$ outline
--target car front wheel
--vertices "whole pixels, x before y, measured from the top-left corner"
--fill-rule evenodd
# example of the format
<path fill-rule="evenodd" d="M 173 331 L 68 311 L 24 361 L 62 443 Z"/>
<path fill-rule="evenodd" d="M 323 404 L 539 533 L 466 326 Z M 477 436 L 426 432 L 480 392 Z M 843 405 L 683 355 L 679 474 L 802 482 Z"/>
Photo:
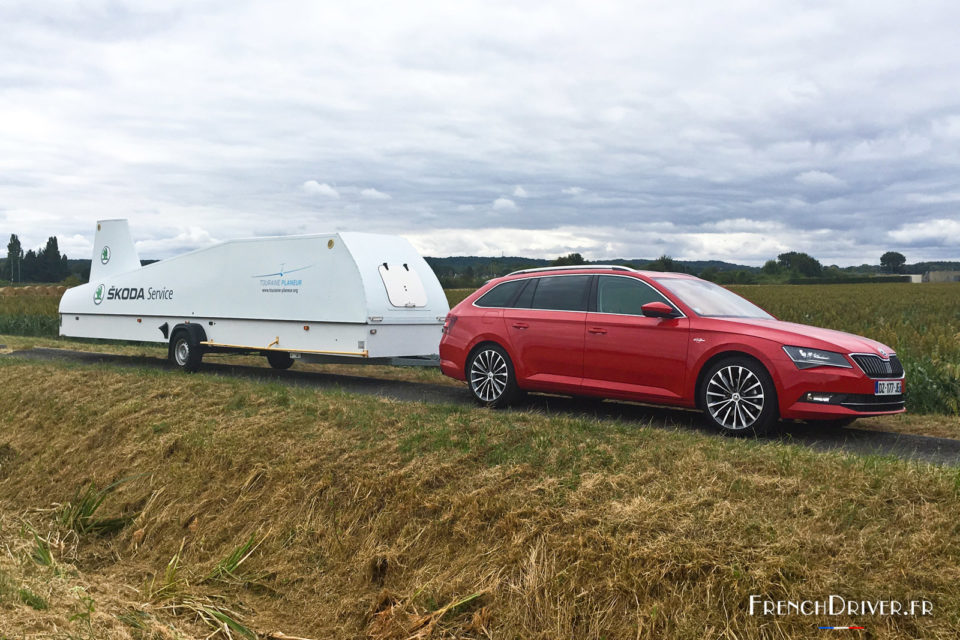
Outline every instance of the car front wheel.
<path fill-rule="evenodd" d="M 492 344 L 482 346 L 473 352 L 467 363 L 467 381 L 472 394 L 479 403 L 494 408 L 498 408 L 508 405 L 516 399 L 519 393 L 516 383 L 513 365 L 507 353 L 502 347 Z"/>
<path fill-rule="evenodd" d="M 777 399 L 773 381 L 763 366 L 750 358 L 734 357 L 715 363 L 706 373 L 700 392 L 700 403 L 709 422 L 723 433 L 735 435 L 758 435 L 768 432 L 778 420 Z"/>

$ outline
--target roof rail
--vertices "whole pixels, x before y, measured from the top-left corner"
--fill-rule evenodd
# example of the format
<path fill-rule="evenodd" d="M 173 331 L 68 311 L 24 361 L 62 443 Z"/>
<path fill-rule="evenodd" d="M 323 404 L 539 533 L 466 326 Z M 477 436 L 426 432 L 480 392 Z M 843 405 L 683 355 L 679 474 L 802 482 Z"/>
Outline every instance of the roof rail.
<path fill-rule="evenodd" d="M 583 265 L 559 266 L 552 266 L 533 268 L 515 271 L 505 275 L 509 276 L 512 275 L 529 273 L 570 270 L 595 269 L 606 269 L 632 272 L 637 270 L 621 265 L 608 265 L 587 264 Z"/>

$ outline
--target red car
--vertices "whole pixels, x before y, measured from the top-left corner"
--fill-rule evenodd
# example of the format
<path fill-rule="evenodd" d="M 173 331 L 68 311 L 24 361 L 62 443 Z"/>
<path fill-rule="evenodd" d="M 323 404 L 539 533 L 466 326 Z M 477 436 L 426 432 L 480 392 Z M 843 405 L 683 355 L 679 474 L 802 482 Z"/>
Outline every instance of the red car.
<path fill-rule="evenodd" d="M 507 405 L 526 390 L 627 400 L 702 409 L 711 425 L 729 433 L 762 433 L 782 419 L 798 419 L 843 425 L 862 417 L 904 412 L 904 378 L 902 365 L 891 348 L 869 339 L 847 333 L 780 321 L 741 297 L 713 283 L 684 274 L 636 271 L 622 266 L 588 266 L 523 270 L 491 281 L 456 306 L 447 317 L 440 346 L 441 368 L 447 376 L 466 381 L 476 400 L 492 408 Z"/>

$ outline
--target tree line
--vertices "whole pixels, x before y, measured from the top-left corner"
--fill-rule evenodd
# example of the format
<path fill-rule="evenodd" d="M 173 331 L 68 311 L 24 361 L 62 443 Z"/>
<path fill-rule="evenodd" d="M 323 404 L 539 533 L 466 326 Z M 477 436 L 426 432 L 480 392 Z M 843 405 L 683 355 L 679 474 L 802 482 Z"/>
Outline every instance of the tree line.
<path fill-rule="evenodd" d="M 824 266 L 820 261 L 806 253 L 792 251 L 779 254 L 775 260 L 771 259 L 761 267 L 749 267 L 716 261 L 679 261 L 665 254 L 653 260 L 604 260 L 598 262 L 617 264 L 637 269 L 651 271 L 688 273 L 721 284 L 785 283 L 793 282 L 854 280 L 874 276 L 879 273 L 892 275 L 904 273 L 907 258 L 899 252 L 889 251 L 880 256 L 880 266 L 866 264 L 855 267 Z M 501 276 L 519 269 L 549 266 L 574 266 L 592 264 L 579 253 L 570 253 L 551 260 L 542 259 L 459 257 L 426 259 L 445 288 L 462 288 L 475 287 L 492 278 Z"/>
<path fill-rule="evenodd" d="M 892 274 L 904 273 L 907 258 L 899 252 L 889 251 L 880 256 L 880 266 L 866 264 L 855 267 L 824 266 L 815 258 L 805 253 L 793 251 L 779 254 L 776 260 L 769 260 L 761 267 L 749 267 L 716 261 L 678 261 L 665 254 L 654 260 L 606 260 L 600 262 L 619 264 L 641 270 L 688 273 L 722 284 L 738 284 L 804 282 L 814 280 L 834 281 L 883 273 Z M 43 248 L 24 251 L 17 234 L 11 234 L 5 260 L 0 260 L 0 281 L 19 283 L 54 283 L 70 279 L 78 284 L 87 280 L 89 273 L 89 260 L 70 260 L 60 252 L 56 236 L 49 237 Z M 467 288 L 479 286 L 487 280 L 521 269 L 548 266 L 571 266 L 591 264 L 579 253 L 570 253 L 552 260 L 517 257 L 488 257 L 462 256 L 443 258 L 425 258 L 444 288 Z"/>
<path fill-rule="evenodd" d="M 45 246 L 36 250 L 30 249 L 24 252 L 21 242 L 16 234 L 11 234 L 7 247 L 7 255 L 0 265 L 0 279 L 9 281 L 13 283 L 49 283 L 60 282 L 66 279 L 71 275 L 71 271 L 67 256 L 60 253 L 57 239 L 54 235 L 48 239 Z"/>

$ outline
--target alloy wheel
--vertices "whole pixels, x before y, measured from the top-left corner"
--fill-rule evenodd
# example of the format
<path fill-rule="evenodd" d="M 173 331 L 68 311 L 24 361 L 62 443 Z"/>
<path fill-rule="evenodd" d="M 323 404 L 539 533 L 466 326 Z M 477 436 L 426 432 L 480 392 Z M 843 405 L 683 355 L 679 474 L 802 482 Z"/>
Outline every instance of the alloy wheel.
<path fill-rule="evenodd" d="M 487 349 L 478 353 L 474 359 L 470 371 L 470 385 L 475 395 L 484 402 L 494 402 L 504 393 L 509 381 L 509 369 L 504 358 L 497 350 Z"/>
<path fill-rule="evenodd" d="M 706 407 L 712 417 L 723 427 L 730 430 L 743 430 L 755 424 L 763 411 L 765 398 L 762 383 L 755 373 L 746 367 L 735 365 L 730 365 L 718 369 L 708 381 L 706 391 Z"/>

